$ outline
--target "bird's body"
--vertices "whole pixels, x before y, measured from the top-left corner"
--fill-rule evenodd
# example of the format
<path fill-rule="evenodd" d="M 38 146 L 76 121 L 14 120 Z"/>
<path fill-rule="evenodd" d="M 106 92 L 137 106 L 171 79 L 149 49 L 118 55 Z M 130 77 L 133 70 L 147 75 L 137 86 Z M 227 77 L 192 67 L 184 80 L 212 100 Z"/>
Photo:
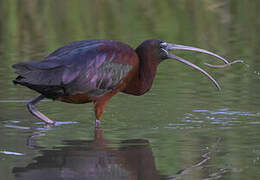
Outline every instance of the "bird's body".
<path fill-rule="evenodd" d="M 131 56 L 137 56 L 129 46 L 114 41 L 104 40 L 91 40 L 89 41 L 81 41 L 70 44 L 57 50 L 48 56 L 42 61 L 33 61 L 14 65 L 20 75 L 15 81 L 39 92 L 49 98 L 56 99 L 65 99 L 68 97 L 76 97 L 80 94 L 83 98 L 83 94 L 89 97 L 87 101 L 91 100 L 91 98 L 97 98 L 115 89 L 122 81 L 126 75 L 134 67 L 138 65 L 136 57 L 129 59 L 131 61 L 120 63 L 120 60 L 125 56 L 130 53 Z M 83 99 L 78 101 L 83 101 L 80 103 L 85 103 Z M 77 103 L 76 99 L 75 102 L 70 103 Z M 24 68 L 28 68 L 25 71 Z"/>
<path fill-rule="evenodd" d="M 41 119 L 49 123 L 55 123 L 39 112 L 34 105 L 36 103 L 44 97 L 65 102 L 78 104 L 94 102 L 96 120 L 100 120 L 104 110 L 105 106 L 109 99 L 119 92 L 135 95 L 141 95 L 147 92 L 151 88 L 153 80 L 155 76 L 157 67 L 162 60 L 169 58 L 174 58 L 199 70 L 210 78 L 219 87 L 215 80 L 204 71 L 198 67 L 176 56 L 167 54 L 169 49 L 181 49 L 177 45 L 173 48 L 168 44 L 160 40 L 154 39 L 145 41 L 135 50 L 123 43 L 111 40 L 102 39 L 86 40 L 74 42 L 59 48 L 41 61 L 24 62 L 13 65 L 19 75 L 14 81 L 15 84 L 20 84 L 36 91 L 42 94 L 28 103 L 28 107 L 31 113 Z M 204 50 L 194 48 L 198 51 L 213 55 L 228 63 L 229 62 L 219 56 Z M 194 50 L 194 49 L 184 49 L 187 50 Z"/>

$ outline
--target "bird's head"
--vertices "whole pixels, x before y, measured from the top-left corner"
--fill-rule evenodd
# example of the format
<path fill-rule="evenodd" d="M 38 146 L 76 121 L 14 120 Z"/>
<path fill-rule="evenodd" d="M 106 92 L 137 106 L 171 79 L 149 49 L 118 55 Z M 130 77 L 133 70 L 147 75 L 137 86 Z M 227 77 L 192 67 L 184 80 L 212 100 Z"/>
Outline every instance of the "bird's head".
<path fill-rule="evenodd" d="M 215 79 L 211 76 L 204 70 L 190 62 L 186 60 L 171 53 L 169 52 L 172 50 L 183 50 L 194 51 L 203 53 L 211 55 L 221 60 L 226 64 L 230 64 L 227 60 L 220 56 L 216 54 L 203 49 L 198 48 L 189 46 L 179 45 L 165 42 L 158 39 L 150 39 L 152 40 L 147 40 L 142 43 L 137 49 L 137 52 L 142 53 L 145 55 L 145 53 L 142 49 L 151 53 L 146 53 L 156 58 L 158 64 L 162 61 L 166 59 L 171 59 L 179 61 L 192 67 L 199 71 L 208 77 L 215 85 L 220 91 L 221 89 L 221 88 Z"/>

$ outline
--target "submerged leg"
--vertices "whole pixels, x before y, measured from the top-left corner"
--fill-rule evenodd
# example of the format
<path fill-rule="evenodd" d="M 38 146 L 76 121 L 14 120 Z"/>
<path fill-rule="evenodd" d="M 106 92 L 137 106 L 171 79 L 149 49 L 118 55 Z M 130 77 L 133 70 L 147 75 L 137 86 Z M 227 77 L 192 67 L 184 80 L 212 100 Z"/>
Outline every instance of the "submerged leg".
<path fill-rule="evenodd" d="M 49 124 L 55 124 L 55 122 L 47 117 L 45 115 L 38 111 L 36 107 L 35 106 L 36 103 L 45 98 L 45 96 L 41 95 L 31 100 L 27 103 L 27 107 L 28 109 L 33 115 Z"/>
<path fill-rule="evenodd" d="M 94 103 L 95 117 L 96 117 L 95 122 L 95 127 L 98 128 L 101 123 L 101 120 L 100 122 L 102 115 L 103 115 L 106 103 L 107 102 L 99 101 L 95 101 Z"/>
<path fill-rule="evenodd" d="M 126 85 L 125 84 L 124 82 L 120 84 L 116 90 L 115 88 L 112 92 L 108 93 L 102 97 L 95 100 L 94 102 L 95 118 L 96 116 L 95 123 L 95 127 L 98 128 L 101 123 L 101 121 L 100 121 L 105 109 L 106 104 L 112 97 L 123 89 L 124 89 Z"/>

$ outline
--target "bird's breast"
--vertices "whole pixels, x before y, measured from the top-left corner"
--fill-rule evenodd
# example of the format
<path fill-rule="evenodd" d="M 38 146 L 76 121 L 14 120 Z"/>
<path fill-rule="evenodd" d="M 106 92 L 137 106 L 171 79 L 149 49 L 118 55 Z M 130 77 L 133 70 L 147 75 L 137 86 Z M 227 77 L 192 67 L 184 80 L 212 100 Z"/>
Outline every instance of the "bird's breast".
<path fill-rule="evenodd" d="M 78 104 L 82 104 L 91 102 L 95 99 L 91 97 L 86 93 L 81 93 L 83 94 L 78 94 L 67 96 L 59 97 L 56 99 L 54 100 L 56 100 L 68 103 Z"/>

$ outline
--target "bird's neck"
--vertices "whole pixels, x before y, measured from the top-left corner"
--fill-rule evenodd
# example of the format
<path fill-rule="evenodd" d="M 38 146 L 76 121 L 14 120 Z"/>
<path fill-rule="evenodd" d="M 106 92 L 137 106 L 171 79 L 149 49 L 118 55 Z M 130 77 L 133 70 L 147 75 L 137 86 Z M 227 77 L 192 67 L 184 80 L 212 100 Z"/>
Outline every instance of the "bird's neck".
<path fill-rule="evenodd" d="M 139 58 L 139 65 L 137 71 L 134 73 L 136 73 L 133 78 L 129 84 L 124 90 L 123 92 L 128 94 L 137 95 L 142 95 L 149 91 L 152 86 L 153 81 L 155 76 L 158 64 L 156 60 L 151 56 L 137 51 L 138 49 L 136 50 Z"/>
<path fill-rule="evenodd" d="M 140 58 L 139 71 L 139 76 L 138 80 L 139 92 L 141 95 L 146 93 L 147 92 L 151 89 L 154 78 L 156 74 L 158 63 L 157 65 L 156 60 L 154 60 L 150 57 L 145 56 L 141 57 L 138 58 Z"/>

